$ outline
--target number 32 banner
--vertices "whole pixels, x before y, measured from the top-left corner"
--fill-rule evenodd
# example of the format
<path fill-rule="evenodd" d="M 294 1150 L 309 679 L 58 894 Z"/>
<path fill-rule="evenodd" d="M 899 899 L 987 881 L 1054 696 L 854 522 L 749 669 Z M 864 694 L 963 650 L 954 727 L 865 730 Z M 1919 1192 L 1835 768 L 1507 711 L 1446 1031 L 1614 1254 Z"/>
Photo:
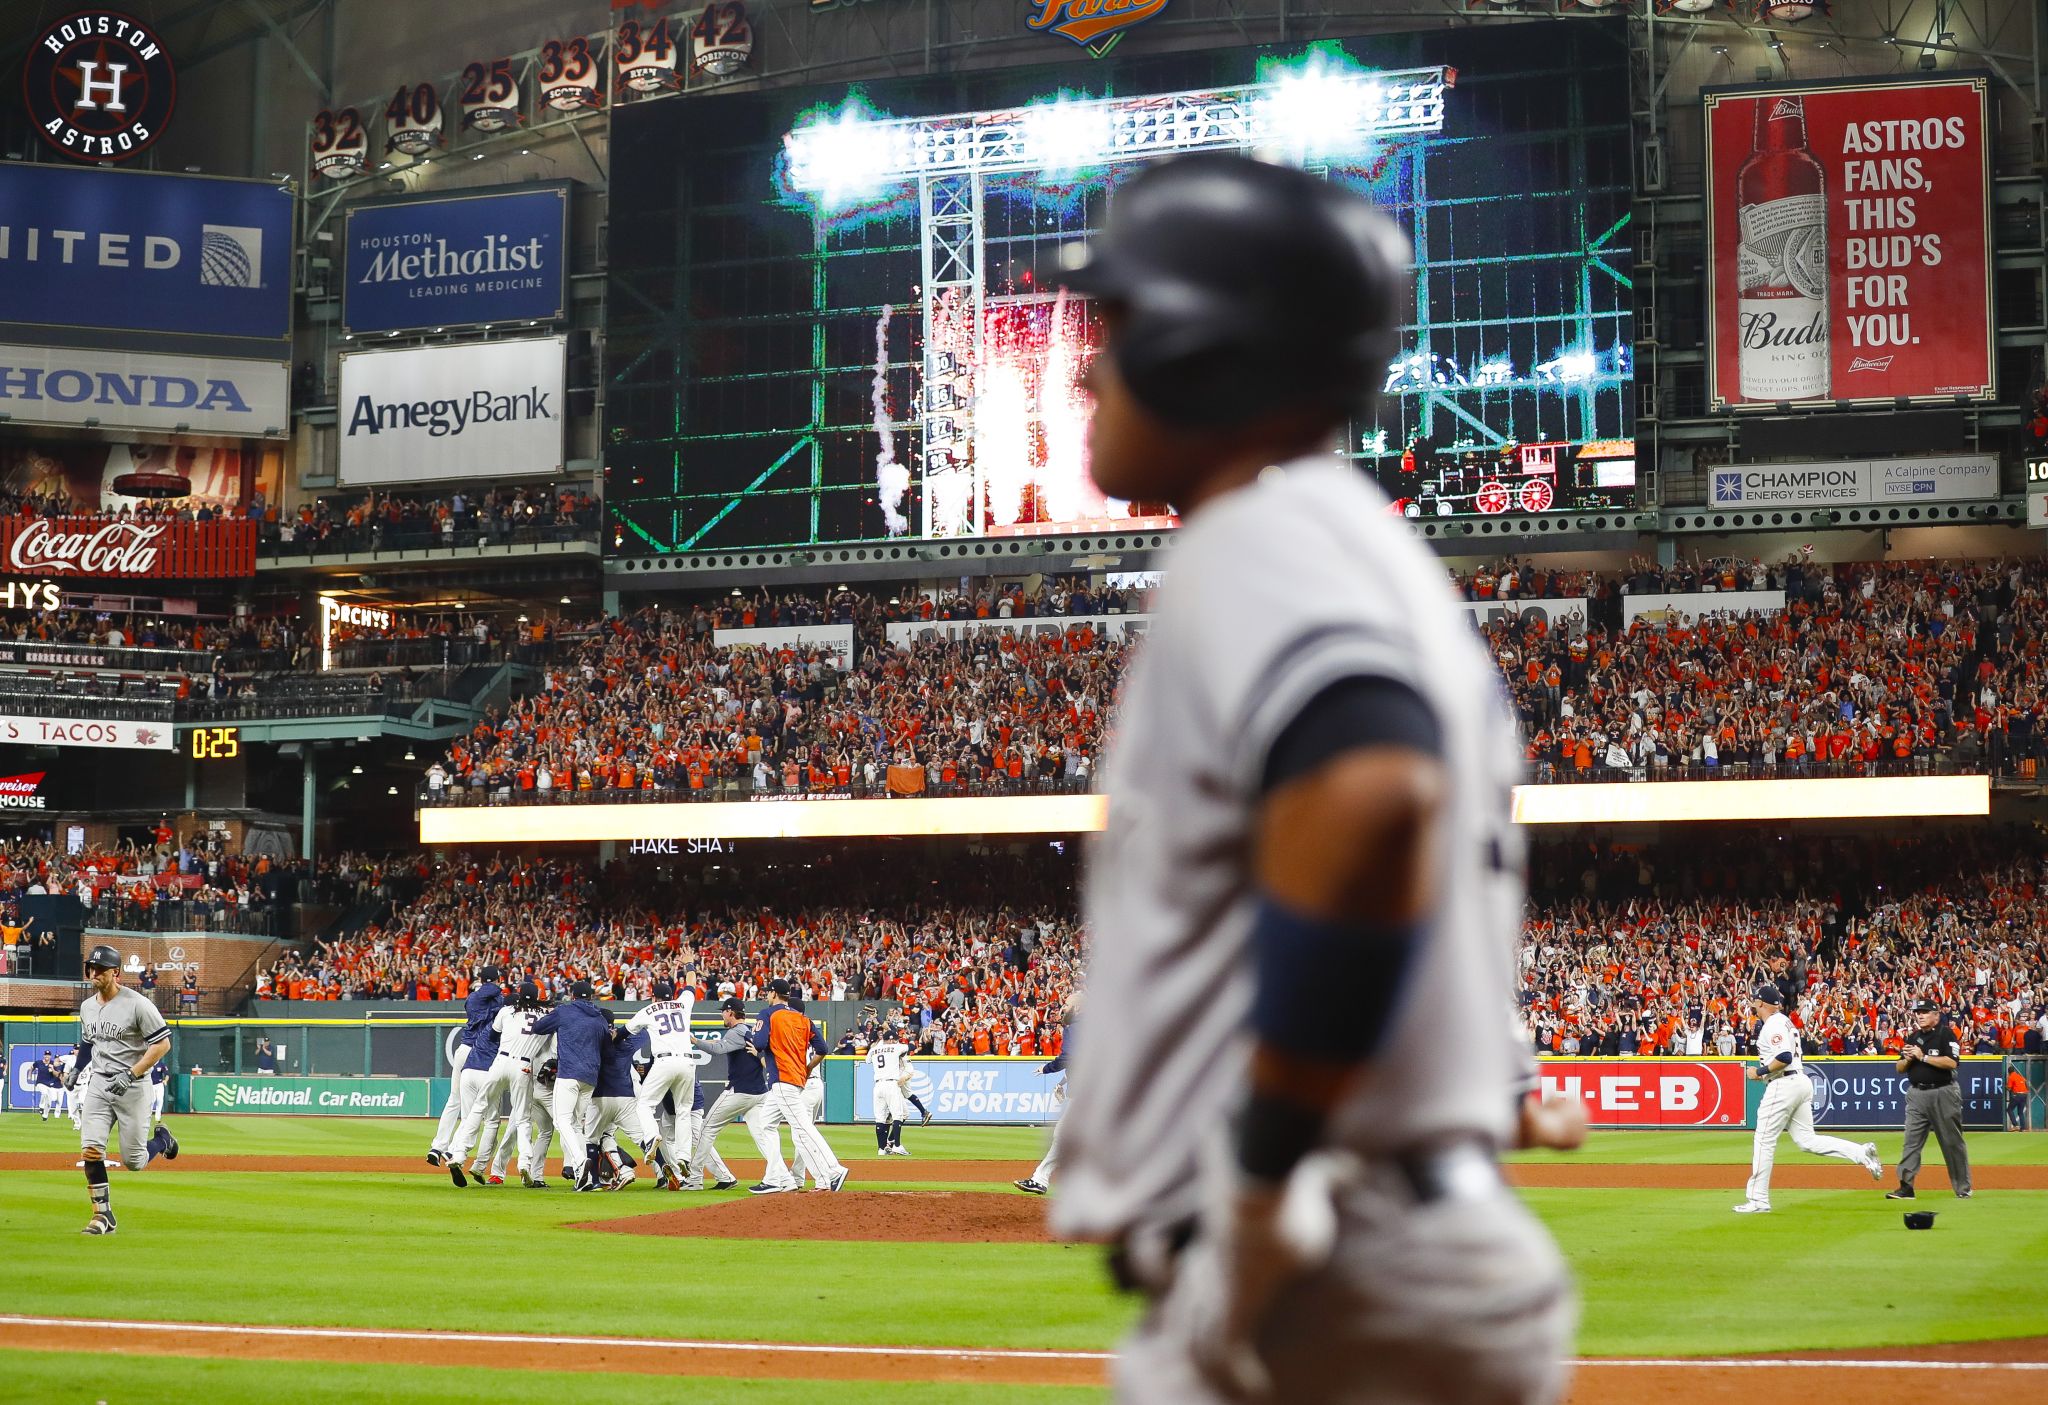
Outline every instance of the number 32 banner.
<path fill-rule="evenodd" d="M 1931 81 L 1854 80 L 1705 92 L 1710 396 L 1713 410 L 1908 400 L 1988 399 L 1993 394 L 1986 77 L 1964 75 Z"/>

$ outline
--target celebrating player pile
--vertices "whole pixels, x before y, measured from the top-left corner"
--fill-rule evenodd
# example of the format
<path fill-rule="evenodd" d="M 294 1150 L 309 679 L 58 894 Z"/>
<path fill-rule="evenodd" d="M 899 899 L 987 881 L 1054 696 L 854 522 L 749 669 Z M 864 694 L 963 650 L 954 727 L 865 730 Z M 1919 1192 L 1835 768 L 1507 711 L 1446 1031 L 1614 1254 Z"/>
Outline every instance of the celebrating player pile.
<path fill-rule="evenodd" d="M 1104 234 L 1073 263 L 1071 285 L 1102 300 L 1109 346 L 1093 363 L 1092 469 L 1105 494 L 1175 504 L 1186 519 L 1104 770 L 1111 815 L 1086 879 L 1091 981 L 1064 1120 L 1054 1227 L 1070 1237 L 1116 1240 L 1123 1272 L 1153 1303 L 1117 1365 L 1118 1399 L 1134 1402 L 1545 1401 L 1558 1394 L 1572 1311 L 1564 1268 L 1549 1238 L 1504 1188 L 1493 1157 L 1517 1137 L 1517 1051 L 1506 1016 L 1522 896 L 1521 844 L 1507 813 L 1517 754 L 1496 671 L 1457 614 L 1441 568 L 1362 474 L 1325 451 L 1353 411 L 1366 408 L 1398 343 L 1405 240 L 1362 200 L 1316 177 L 1234 156 L 1202 155 L 1154 167 L 1119 189 Z"/>

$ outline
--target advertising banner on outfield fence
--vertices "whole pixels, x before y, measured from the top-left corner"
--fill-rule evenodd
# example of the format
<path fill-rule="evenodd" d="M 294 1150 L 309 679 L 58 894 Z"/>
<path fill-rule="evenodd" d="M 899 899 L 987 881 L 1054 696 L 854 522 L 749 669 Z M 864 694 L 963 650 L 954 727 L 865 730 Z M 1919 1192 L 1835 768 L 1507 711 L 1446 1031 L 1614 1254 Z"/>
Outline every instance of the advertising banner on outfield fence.
<path fill-rule="evenodd" d="M 1039 1059 L 921 1057 L 914 1059 L 910 1091 L 929 1107 L 934 1122 L 962 1124 L 1041 1124 L 1054 1121 L 1060 1109 L 1053 1090 L 1064 1081 L 1065 1074 L 1041 1075 Z M 872 1067 L 863 1061 L 854 1068 L 854 1121 L 871 1123 L 874 1112 L 874 1079 Z"/>
<path fill-rule="evenodd" d="M 1741 1127 L 1745 1119 L 1743 1062 L 1663 1059 L 1545 1059 L 1540 1060 L 1541 1089 L 1546 1097 L 1574 1097 L 1580 1100 L 1592 1125 L 1606 1127 Z"/>
<path fill-rule="evenodd" d="M 1867 1058 L 1807 1058 L 1803 1064 L 1814 1085 L 1812 1108 L 1815 1125 L 1827 1127 L 1896 1129 L 1904 1127 L 1907 1077 L 1894 1071 L 1893 1059 Z M 2004 1060 L 1995 1057 L 1963 1058 L 1957 1074 L 1963 1093 L 1963 1122 L 1967 1127 L 1998 1128 L 2004 1125 Z"/>
<path fill-rule="evenodd" d="M 813 624 L 800 626 L 721 628 L 714 630 L 714 643 L 717 648 L 755 647 L 772 649 L 810 647 L 827 649 L 837 653 L 842 669 L 851 662 L 854 646 L 854 627 L 850 624 Z"/>
<path fill-rule="evenodd" d="M 1141 637 L 1149 627 L 1149 614 L 1057 616 L 1012 619 L 929 620 L 885 625 L 886 641 L 892 645 L 903 645 L 930 638 L 953 640 L 961 638 L 971 631 L 996 630 L 1015 634 L 1058 635 L 1075 626 L 1086 625 L 1099 636 L 1125 642 Z"/>
<path fill-rule="evenodd" d="M 169 722 L 138 722 L 129 720 L 34 717 L 0 714 L 0 743 L 28 745 L 70 746 L 109 749 L 142 749 L 168 751 L 173 748 L 173 732 Z"/>
<path fill-rule="evenodd" d="M 289 333 L 294 196 L 274 182 L 8 162 L 0 165 L 0 283 L 7 288 L 0 321 L 130 333 L 147 332 L 282 340 Z"/>
<path fill-rule="evenodd" d="M 289 429 L 289 366 L 283 361 L 266 361 L 0 344 L 0 412 L 16 422 L 253 437 Z"/>
<path fill-rule="evenodd" d="M 306 1077 L 293 1078 L 189 1075 L 185 1107 L 192 1112 L 221 1114 L 252 1113 L 308 1115 L 422 1117 L 431 1115 L 428 1078 L 338 1078 Z"/>
<path fill-rule="evenodd" d="M 346 211 L 343 330 L 355 334 L 525 321 L 555 321 L 565 313 L 569 186 L 562 183 L 514 190 L 478 191 L 355 205 Z"/>
<path fill-rule="evenodd" d="M 72 1046 L 65 1044 L 36 1044 L 18 1043 L 8 1046 L 8 1086 L 5 1106 L 9 1110 L 35 1111 L 40 1107 L 39 1087 L 32 1079 L 33 1066 L 46 1054 L 60 1055 L 69 1052 Z"/>
<path fill-rule="evenodd" d="M 1710 500 L 1715 508 L 1903 505 L 1986 500 L 2000 496 L 2000 466 L 1995 454 L 1952 454 L 1898 458 L 1723 466 L 1712 469 Z"/>
<path fill-rule="evenodd" d="M 1587 602 L 1582 598 L 1551 598 L 1547 599 L 1485 600 L 1459 601 L 1460 606 L 1476 627 L 1482 628 L 1494 622 L 1513 618 L 1524 620 L 1531 615 L 1540 616 L 1554 632 L 1561 629 L 1572 634 L 1582 633 L 1587 615 Z"/>
<path fill-rule="evenodd" d="M 1654 623 L 1676 623 L 1680 617 L 1699 618 L 1710 614 L 1777 613 L 1785 608 L 1787 594 L 1782 589 L 1755 591 L 1661 593 L 1623 596 L 1623 628 L 1647 616 Z"/>
<path fill-rule="evenodd" d="M 1709 289 L 1709 376 L 1711 409 L 1761 410 L 1851 402 L 1984 400 L 1993 394 L 1987 76 L 1967 74 L 1926 80 L 1850 79 L 1704 91 Z"/>
<path fill-rule="evenodd" d="M 341 357 L 339 480 L 346 486 L 559 474 L 563 467 L 565 338 L 553 337 L 356 353 Z"/>

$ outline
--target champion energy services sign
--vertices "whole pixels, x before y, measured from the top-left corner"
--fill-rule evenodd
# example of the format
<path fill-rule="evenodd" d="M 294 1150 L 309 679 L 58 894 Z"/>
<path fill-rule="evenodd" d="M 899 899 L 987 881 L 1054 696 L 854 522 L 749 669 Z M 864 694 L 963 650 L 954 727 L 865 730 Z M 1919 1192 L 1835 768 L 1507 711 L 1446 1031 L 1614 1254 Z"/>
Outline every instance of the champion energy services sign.
<path fill-rule="evenodd" d="M 363 204 L 348 209 L 345 233 L 343 328 L 353 334 L 559 319 L 565 311 L 569 190 L 563 185 Z"/>
<path fill-rule="evenodd" d="M 116 331 L 282 340 L 290 334 L 293 195 L 276 183 L 11 162 L 0 164 L 0 321 Z"/>
<path fill-rule="evenodd" d="M 1999 462 L 1995 454 L 1954 454 L 1892 459 L 1832 461 L 1721 466 L 1711 470 L 1710 501 L 1717 508 L 1841 505 L 1899 505 L 1996 499 L 2000 490 Z"/>
<path fill-rule="evenodd" d="M 193 1112 L 229 1114 L 263 1113 L 304 1115 L 423 1117 L 431 1115 L 428 1080 L 397 1078 L 291 1078 L 190 1075 L 184 1107 Z"/>
<path fill-rule="evenodd" d="M 285 362 L 0 344 L 0 411 L 18 422 L 116 430 L 131 429 L 257 438 L 289 429 L 289 367 Z M 0 280 L 12 277 L 0 264 Z"/>
<path fill-rule="evenodd" d="M 0 517 L 0 561 L 9 573 L 74 580 L 247 578 L 255 573 L 257 525 L 251 520 L 181 521 L 110 521 L 93 518 L 38 518 Z"/>
<path fill-rule="evenodd" d="M 346 486 L 461 479 L 491 479 L 559 473 L 563 466 L 565 338 L 553 337 L 357 353 L 341 358 L 339 479 Z"/>

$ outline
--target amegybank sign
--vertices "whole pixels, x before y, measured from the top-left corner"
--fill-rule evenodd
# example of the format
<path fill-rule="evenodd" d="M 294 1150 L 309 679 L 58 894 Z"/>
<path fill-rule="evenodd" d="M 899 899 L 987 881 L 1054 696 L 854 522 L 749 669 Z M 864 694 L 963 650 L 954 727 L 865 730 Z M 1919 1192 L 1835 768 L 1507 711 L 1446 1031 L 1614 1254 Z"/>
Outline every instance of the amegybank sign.
<path fill-rule="evenodd" d="M 440 480 L 508 477 L 560 473 L 563 461 L 565 339 L 557 337 L 357 353 L 342 357 L 339 478 L 347 486 Z"/>

